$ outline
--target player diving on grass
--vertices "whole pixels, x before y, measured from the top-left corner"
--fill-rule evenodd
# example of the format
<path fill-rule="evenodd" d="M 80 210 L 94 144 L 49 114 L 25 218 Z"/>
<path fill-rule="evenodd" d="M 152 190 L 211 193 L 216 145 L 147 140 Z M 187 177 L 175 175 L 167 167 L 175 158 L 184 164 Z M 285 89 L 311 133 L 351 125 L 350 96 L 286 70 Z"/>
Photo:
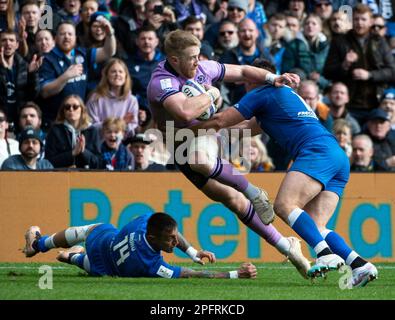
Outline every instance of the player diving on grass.
<path fill-rule="evenodd" d="M 327 223 L 334 212 L 349 178 L 349 161 L 346 155 L 337 142 L 335 137 L 321 125 L 314 112 L 294 90 L 287 86 L 277 87 L 270 85 L 263 85 L 249 80 L 245 85 L 247 93 L 235 106 L 216 114 L 209 120 L 199 124 L 194 130 L 212 128 L 216 130 L 233 126 L 241 129 L 248 128 L 257 134 L 263 131 L 276 141 L 284 150 L 292 156 L 293 163 L 283 180 L 274 203 L 274 212 L 313 248 L 317 256 L 315 264 L 308 272 L 309 277 L 320 276 L 327 271 L 335 269 L 345 263 L 352 268 L 352 287 L 364 287 L 368 282 L 377 278 L 378 274 L 376 267 L 362 258 L 346 244 L 344 240 L 335 232 L 326 228 Z M 264 60 L 258 59 L 253 65 L 275 72 L 274 67 Z"/>
<path fill-rule="evenodd" d="M 269 71 L 245 65 L 222 64 L 215 61 L 199 61 L 200 42 L 195 36 L 188 32 L 177 30 L 167 34 L 164 43 L 164 49 L 167 59 L 159 64 L 152 74 L 147 90 L 147 94 L 155 123 L 157 128 L 163 132 L 163 136 L 167 137 L 166 130 L 177 130 L 190 127 L 199 122 L 198 118 L 218 101 L 220 94 L 219 90 L 211 85 L 215 82 L 220 81 L 234 82 L 247 81 L 262 83 L 269 82 L 276 86 L 299 83 L 299 76 L 292 74 L 286 74 L 276 77 Z M 176 148 L 183 143 L 174 141 L 174 161 L 179 170 L 199 189 L 211 199 L 222 203 L 239 217 L 243 223 L 263 238 L 291 261 L 304 278 L 311 265 L 303 255 L 300 246 L 299 240 L 293 237 L 286 238 L 278 232 L 274 226 L 270 224 L 274 218 L 273 207 L 269 201 L 267 193 L 250 183 L 227 161 L 218 157 L 218 153 L 216 148 L 206 135 L 193 140 L 183 154 Z M 181 91 L 186 82 L 191 80 L 196 83 L 207 88 L 207 92 L 193 97 L 188 97 Z M 166 141 L 167 146 L 172 141 Z"/>
<path fill-rule="evenodd" d="M 49 236 L 42 235 L 39 226 L 33 226 L 28 229 L 25 235 L 26 244 L 23 250 L 26 257 L 32 257 L 39 253 L 43 253 L 55 248 L 69 248 L 68 250 L 60 251 L 57 257 L 58 261 L 78 266 L 92 276 L 144 277 L 183 278 L 256 278 L 257 272 L 256 267 L 250 263 L 244 263 L 236 270 L 228 272 L 220 272 L 208 270 L 193 270 L 189 268 L 170 265 L 164 261 L 161 251 L 172 253 L 176 247 L 186 253 L 195 263 L 204 264 L 203 258 L 213 263 L 217 260 L 212 252 L 202 250 L 198 251 L 190 245 L 188 241 L 178 232 L 177 223 L 169 214 L 159 212 L 159 213 L 141 215 L 127 224 L 120 230 L 109 224 L 96 224 L 69 228 Z M 86 252 L 84 248 L 77 244 L 85 242 Z"/>

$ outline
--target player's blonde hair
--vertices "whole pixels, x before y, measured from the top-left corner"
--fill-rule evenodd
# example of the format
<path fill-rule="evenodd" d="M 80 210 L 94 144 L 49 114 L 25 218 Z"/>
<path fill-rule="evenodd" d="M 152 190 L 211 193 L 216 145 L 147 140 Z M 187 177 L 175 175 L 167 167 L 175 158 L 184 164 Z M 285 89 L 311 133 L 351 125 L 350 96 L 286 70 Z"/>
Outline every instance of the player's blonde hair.
<path fill-rule="evenodd" d="M 200 48 L 201 44 L 200 40 L 195 36 L 189 32 L 182 30 L 176 30 L 167 34 L 164 43 L 164 50 L 167 56 L 178 56 L 187 48 L 194 46 L 196 46 Z"/>

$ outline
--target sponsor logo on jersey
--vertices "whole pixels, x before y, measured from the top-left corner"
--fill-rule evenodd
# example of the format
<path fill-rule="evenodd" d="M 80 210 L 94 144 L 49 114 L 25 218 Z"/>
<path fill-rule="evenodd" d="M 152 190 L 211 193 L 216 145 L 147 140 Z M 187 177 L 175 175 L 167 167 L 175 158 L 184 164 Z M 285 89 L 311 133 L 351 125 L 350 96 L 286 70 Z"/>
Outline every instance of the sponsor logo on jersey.
<path fill-rule="evenodd" d="M 318 119 L 314 111 L 301 111 L 299 112 L 298 112 L 297 116 L 302 118 L 307 117 L 314 118 L 318 120 Z"/>
<path fill-rule="evenodd" d="M 174 272 L 174 271 L 166 267 L 161 265 L 157 272 L 157 275 L 161 276 L 159 277 L 167 278 L 171 278 Z"/>

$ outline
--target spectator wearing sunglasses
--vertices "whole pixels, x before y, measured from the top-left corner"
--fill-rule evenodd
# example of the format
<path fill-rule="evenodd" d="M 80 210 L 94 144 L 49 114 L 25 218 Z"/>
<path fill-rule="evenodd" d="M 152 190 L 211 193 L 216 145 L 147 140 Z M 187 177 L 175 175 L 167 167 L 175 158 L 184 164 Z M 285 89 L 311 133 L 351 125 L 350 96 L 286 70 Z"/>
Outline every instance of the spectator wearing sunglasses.
<path fill-rule="evenodd" d="M 386 23 L 384 18 L 380 15 L 378 14 L 374 14 L 373 17 L 373 24 L 371 30 L 372 33 L 381 37 L 385 38 L 387 31 Z"/>

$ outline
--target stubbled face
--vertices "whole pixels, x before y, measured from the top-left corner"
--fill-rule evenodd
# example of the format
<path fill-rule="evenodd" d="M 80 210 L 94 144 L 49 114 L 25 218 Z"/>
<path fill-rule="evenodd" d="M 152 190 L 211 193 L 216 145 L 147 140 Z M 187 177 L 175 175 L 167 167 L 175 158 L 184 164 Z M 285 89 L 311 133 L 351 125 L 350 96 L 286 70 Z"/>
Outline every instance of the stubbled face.
<path fill-rule="evenodd" d="M 373 20 L 368 12 L 363 14 L 357 13 L 353 15 L 353 28 L 355 32 L 358 36 L 363 36 L 368 35 L 370 31 L 373 23 Z"/>
<path fill-rule="evenodd" d="M 40 146 L 41 148 L 40 142 L 36 139 L 27 139 L 23 141 L 20 147 L 21 154 L 26 158 L 29 159 L 33 159 L 37 157 L 39 155 L 40 151 Z"/>
<path fill-rule="evenodd" d="M 317 37 L 318 35 L 322 30 L 320 22 L 316 18 L 312 17 L 307 19 L 306 20 L 304 26 L 304 33 L 305 37 L 309 39 L 313 39 Z"/>
<path fill-rule="evenodd" d="M 67 54 L 71 52 L 75 46 L 76 44 L 76 37 L 75 28 L 72 26 L 68 24 L 64 24 L 62 25 L 61 25 L 57 32 L 56 39 L 56 43 L 59 48 L 65 53 Z"/>
<path fill-rule="evenodd" d="M 49 31 L 47 30 L 42 30 L 36 35 L 35 42 L 37 48 L 41 54 L 50 52 L 54 47 L 55 46 L 55 42 L 53 37 Z"/>
<path fill-rule="evenodd" d="M 332 15 L 330 19 L 330 27 L 332 31 L 338 34 L 342 34 L 347 32 L 347 31 L 351 29 L 351 23 L 348 19 L 347 15 L 343 13 L 339 12 L 337 12 Z"/>
<path fill-rule="evenodd" d="M 14 55 L 19 46 L 19 44 L 14 34 L 10 34 L 3 33 L 0 37 L 0 43 L 3 48 L 5 57 L 10 57 Z"/>
<path fill-rule="evenodd" d="M 373 33 L 382 37 L 385 37 L 387 31 L 386 26 L 385 20 L 381 17 L 376 17 L 373 22 L 372 29 L 372 33 Z"/>
<path fill-rule="evenodd" d="M 98 3 L 95 1 L 87 1 L 82 5 L 81 14 L 81 18 L 84 23 L 87 24 L 89 23 L 91 15 L 96 12 L 98 11 Z"/>
<path fill-rule="evenodd" d="M 223 48 L 228 50 L 233 48 L 237 46 L 239 42 L 237 31 L 237 28 L 232 24 L 225 24 L 220 27 L 218 40 L 221 45 Z"/>
<path fill-rule="evenodd" d="M 120 87 L 124 85 L 126 80 L 126 73 L 123 67 L 123 66 L 118 63 L 114 63 L 109 69 L 107 74 L 108 80 L 110 87 Z"/>
<path fill-rule="evenodd" d="M 330 92 L 329 96 L 331 103 L 334 107 L 341 107 L 348 103 L 349 99 L 348 90 L 346 86 L 339 84 L 333 86 L 332 90 Z"/>
<path fill-rule="evenodd" d="M 381 119 L 374 119 L 368 121 L 367 124 L 368 129 L 371 135 L 375 138 L 379 140 L 383 140 L 391 129 L 391 125 L 389 121 Z"/>
<path fill-rule="evenodd" d="M 259 33 L 254 22 L 250 20 L 244 20 L 239 26 L 238 36 L 239 36 L 240 45 L 244 48 L 248 49 L 253 47 L 256 43 Z"/>
<path fill-rule="evenodd" d="M 195 22 L 197 23 L 190 24 L 185 27 L 185 31 L 191 32 L 194 35 L 200 40 L 203 40 L 204 34 L 204 28 L 202 23 L 200 22 Z"/>
<path fill-rule="evenodd" d="M 269 32 L 273 40 L 277 40 L 281 39 L 284 35 L 286 28 L 286 20 L 280 20 L 272 19 L 269 21 L 268 28 Z"/>
<path fill-rule="evenodd" d="M 200 48 L 197 46 L 187 47 L 181 54 L 180 57 L 177 57 L 177 65 L 181 74 L 185 77 L 189 79 L 191 79 L 195 77 L 198 67 Z"/>
<path fill-rule="evenodd" d="M 138 37 L 136 41 L 136 43 L 140 51 L 145 54 L 149 54 L 154 53 L 159 43 L 158 37 L 156 36 L 155 32 L 151 31 L 147 31 L 149 32 L 141 32 Z"/>
<path fill-rule="evenodd" d="M 352 142 L 352 159 L 353 163 L 359 166 L 362 166 L 367 167 L 370 163 L 372 159 L 373 155 L 373 149 L 367 141 L 363 139 L 359 138 L 354 138 Z"/>
<path fill-rule="evenodd" d="M 23 7 L 22 11 L 22 15 L 24 18 L 26 22 L 26 26 L 29 27 L 37 27 L 39 23 L 39 21 L 41 14 L 39 7 L 36 5 L 27 5 Z"/>
<path fill-rule="evenodd" d="M 27 126 L 31 126 L 35 129 L 39 128 L 41 124 L 41 120 L 38 115 L 36 110 L 33 108 L 25 108 L 21 110 L 20 119 L 20 125 L 22 128 L 26 128 Z"/>
<path fill-rule="evenodd" d="M 106 144 L 110 149 L 117 149 L 122 140 L 123 136 L 123 132 L 114 126 L 110 126 L 110 127 L 105 129 L 103 133 L 103 137 Z"/>
<path fill-rule="evenodd" d="M 91 34 L 93 38 L 94 39 L 99 42 L 103 41 L 106 37 L 106 33 L 104 28 L 101 22 L 100 21 L 96 21 L 92 23 L 91 28 Z"/>
<path fill-rule="evenodd" d="M 164 230 L 160 236 L 155 239 L 155 245 L 161 250 L 168 253 L 172 253 L 177 245 L 178 245 L 178 232 L 177 228 L 172 229 L 174 230 L 168 231 Z"/>

